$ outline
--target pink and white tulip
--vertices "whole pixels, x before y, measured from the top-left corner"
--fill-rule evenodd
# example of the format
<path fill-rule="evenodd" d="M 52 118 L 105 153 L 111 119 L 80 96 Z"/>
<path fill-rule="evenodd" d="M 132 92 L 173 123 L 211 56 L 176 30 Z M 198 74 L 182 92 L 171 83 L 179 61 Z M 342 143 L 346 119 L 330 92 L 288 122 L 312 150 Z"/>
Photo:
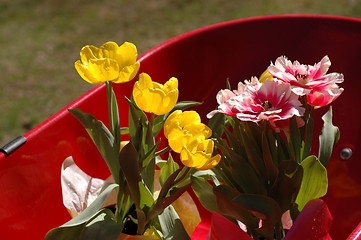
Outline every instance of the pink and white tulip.
<path fill-rule="evenodd" d="M 328 56 L 323 57 L 321 61 L 313 66 L 301 64 L 297 61 L 292 62 L 285 57 L 283 56 L 276 59 L 275 63 L 268 67 L 268 72 L 281 81 L 286 82 L 291 84 L 293 92 L 300 96 L 307 95 L 307 103 L 316 107 L 321 107 L 329 104 L 335 100 L 342 93 L 344 89 L 340 87 L 336 84 L 344 82 L 343 74 L 335 73 L 327 73 L 331 64 Z"/>
<path fill-rule="evenodd" d="M 217 110 L 211 112 L 206 116 L 210 118 L 217 112 L 232 116 L 236 116 L 240 121 L 250 121 L 257 122 L 264 120 L 271 122 L 288 119 L 294 116 L 302 117 L 305 111 L 297 95 L 291 91 L 291 84 L 282 82 L 275 79 L 271 81 L 266 80 L 264 84 L 260 83 L 256 77 L 252 77 L 251 81 L 245 81 L 245 84 L 239 82 L 237 91 L 221 90 L 217 95 L 217 100 L 219 105 Z"/>

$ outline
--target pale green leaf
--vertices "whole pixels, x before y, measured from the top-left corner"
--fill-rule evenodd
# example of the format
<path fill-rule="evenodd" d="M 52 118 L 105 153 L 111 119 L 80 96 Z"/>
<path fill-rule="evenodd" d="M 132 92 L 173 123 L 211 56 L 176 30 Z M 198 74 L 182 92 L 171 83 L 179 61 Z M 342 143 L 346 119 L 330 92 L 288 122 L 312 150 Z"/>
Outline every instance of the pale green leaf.
<path fill-rule="evenodd" d="M 327 174 L 327 170 L 315 156 L 310 156 L 302 161 L 301 165 L 303 168 L 303 176 L 301 184 L 300 189 L 295 202 L 298 206 L 298 210 L 301 211 L 308 201 L 324 196 L 327 192 L 328 185 Z"/>
<path fill-rule="evenodd" d="M 334 144 L 339 140 L 340 134 L 338 127 L 334 126 L 332 123 L 332 108 L 331 106 L 329 110 L 322 118 L 323 122 L 324 120 L 324 125 L 321 133 L 319 137 L 320 146 L 319 147 L 319 152 L 318 156 L 321 163 L 326 167 L 328 163 L 331 156 Z"/>

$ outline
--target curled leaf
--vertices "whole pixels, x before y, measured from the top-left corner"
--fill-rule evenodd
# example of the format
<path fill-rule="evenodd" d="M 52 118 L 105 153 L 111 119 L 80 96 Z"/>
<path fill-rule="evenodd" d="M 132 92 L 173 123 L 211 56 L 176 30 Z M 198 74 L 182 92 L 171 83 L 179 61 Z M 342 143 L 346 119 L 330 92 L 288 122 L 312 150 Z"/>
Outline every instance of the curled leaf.
<path fill-rule="evenodd" d="M 86 209 L 98 196 L 106 181 L 97 178 L 93 178 L 81 170 L 75 163 L 72 157 L 68 157 L 68 158 L 64 160 L 62 167 L 61 176 L 61 183 L 62 187 L 63 203 L 65 207 L 74 212 L 79 213 Z"/>

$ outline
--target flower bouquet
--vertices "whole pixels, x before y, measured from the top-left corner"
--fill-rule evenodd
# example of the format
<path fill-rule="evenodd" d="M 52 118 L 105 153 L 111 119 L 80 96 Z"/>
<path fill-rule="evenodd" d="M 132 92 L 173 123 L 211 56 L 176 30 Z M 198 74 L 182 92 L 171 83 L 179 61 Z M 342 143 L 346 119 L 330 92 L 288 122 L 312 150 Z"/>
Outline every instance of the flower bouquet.
<path fill-rule="evenodd" d="M 202 104 L 194 101 L 178 102 L 178 78 L 172 77 L 164 84 L 157 83 L 146 73 L 140 73 L 134 84 L 131 96 L 124 96 L 129 106 L 129 126 L 120 126 L 117 98 L 113 90 L 113 84 L 127 84 L 138 74 L 137 50 L 133 44 L 126 42 L 120 46 L 113 42 L 108 42 L 100 47 L 86 46 L 80 52 L 81 59 L 75 63 L 76 69 L 83 79 L 93 84 L 106 84 L 109 119 L 109 128 L 93 116 L 78 109 L 69 109 L 70 113 L 83 125 L 109 168 L 111 175 L 107 180 L 93 178 L 81 171 L 70 157 L 66 159 L 62 167 L 62 183 L 64 204 L 75 217 L 63 225 L 48 232 L 46 239 L 191 239 L 221 239 L 226 233 L 220 228 L 224 225 L 238 233 L 238 239 L 293 239 L 302 229 L 292 226 L 293 222 L 315 219 L 311 225 L 314 239 L 329 239 L 328 230 L 331 217 L 324 202 L 318 199 L 326 194 L 328 184 L 326 168 L 334 145 L 339 137 L 339 129 L 332 124 L 332 108 L 322 117 L 324 124 L 319 140 L 319 149 L 317 157 L 311 154 L 314 121 L 320 121 L 314 117 L 315 109 L 329 105 L 344 91 L 337 85 L 343 82 L 343 74 L 327 72 L 331 64 L 327 55 L 316 65 L 304 65 L 281 56 L 258 78 L 252 77 L 250 81 L 239 82 L 237 89 L 233 91 L 228 81 L 226 89 L 220 90 L 216 97 L 219 107 L 207 115 L 210 119 L 207 127 L 195 110 L 185 110 Z M 200 222 L 199 216 L 181 216 L 190 206 L 185 206 L 186 193 L 191 190 L 195 193 L 194 201 L 198 201 L 213 214 L 210 228 L 202 233 L 194 226 Z"/>

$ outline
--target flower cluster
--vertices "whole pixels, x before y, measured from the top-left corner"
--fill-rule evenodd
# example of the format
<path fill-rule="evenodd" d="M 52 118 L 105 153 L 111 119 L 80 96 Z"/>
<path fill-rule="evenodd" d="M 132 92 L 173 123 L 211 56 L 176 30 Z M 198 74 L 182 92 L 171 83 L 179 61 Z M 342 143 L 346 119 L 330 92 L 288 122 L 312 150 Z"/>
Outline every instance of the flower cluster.
<path fill-rule="evenodd" d="M 290 61 L 285 57 L 280 57 L 270 65 L 261 77 L 239 82 L 237 90 L 223 89 L 216 96 L 218 107 L 206 116 L 210 119 L 208 125 L 202 123 L 199 113 L 185 109 L 200 104 L 195 102 L 179 102 L 178 78 L 172 77 L 163 84 L 156 82 L 146 73 L 140 73 L 138 79 L 134 84 L 131 98 L 127 99 L 129 106 L 129 126 L 120 127 L 118 103 L 112 84 L 130 82 L 138 73 L 140 64 L 137 60 L 137 48 L 131 43 L 126 42 L 120 46 L 113 42 L 107 42 L 100 47 L 84 46 L 80 53 L 81 60 L 75 61 L 75 68 L 83 79 L 93 84 L 106 84 L 110 129 L 92 115 L 77 109 L 68 110 L 84 126 L 109 168 L 112 182 L 93 178 L 80 170 L 70 156 L 64 161 L 62 176 L 64 203 L 78 215 L 69 222 L 50 231 L 45 239 L 77 239 L 103 229 L 98 237 L 108 239 L 111 234 L 116 239 L 128 239 L 126 234 L 147 236 L 151 239 L 188 239 L 194 229 L 185 229 L 181 219 L 182 206 L 178 211 L 175 204 L 191 187 L 202 205 L 213 214 L 212 221 L 225 222 L 243 239 L 284 239 L 285 234 L 283 218 L 288 219 L 287 226 L 292 225 L 298 214 L 303 219 L 308 219 L 300 212 L 314 203 L 324 207 L 318 199 L 326 194 L 328 185 L 326 167 L 333 147 L 339 136 L 338 128 L 332 125 L 332 108 L 323 117 L 325 131 L 319 135 L 319 156 L 310 155 L 313 136 L 314 109 L 328 105 L 336 99 L 344 90 L 337 85 L 343 82 L 343 74 L 327 72 L 331 64 L 327 56 L 313 66 Z M 223 239 L 219 226 L 214 226 L 206 236 L 216 239 Z M 161 149 L 159 134 L 162 130 L 169 144 Z M 109 196 L 113 196 L 114 211 L 104 207 Z M 179 154 L 181 166 L 172 157 L 173 152 Z M 235 222 L 245 227 L 246 233 L 237 226 Z M 85 189 L 77 183 L 84 182 Z M 161 158 L 168 155 L 167 161 Z M 127 142 L 122 138 L 126 134 Z M 133 224 L 136 230 L 130 230 Z"/>
<path fill-rule="evenodd" d="M 199 170 L 206 170 L 212 168 L 218 164 L 220 160 L 220 155 L 218 154 L 212 157 L 214 149 L 214 141 L 208 138 L 213 134 L 210 128 L 201 122 L 200 116 L 194 111 L 184 111 L 176 110 L 166 120 L 164 128 L 164 133 L 169 142 L 169 145 L 174 152 L 180 153 L 180 158 L 183 164 L 189 167 L 193 167 Z"/>
<path fill-rule="evenodd" d="M 235 116 L 242 121 L 249 121 L 258 122 L 262 120 L 267 120 L 277 130 L 277 121 L 286 120 L 294 116 L 300 117 L 304 115 L 305 109 L 299 99 L 299 98 L 305 95 L 308 103 L 316 108 L 324 106 L 329 104 L 337 98 L 343 91 L 337 84 L 343 82 L 343 74 L 335 73 L 326 74 L 331 63 L 329 59 L 326 55 L 320 62 L 314 65 L 304 65 L 296 61 L 292 64 L 286 57 L 279 57 L 274 64 L 270 65 L 265 73 L 261 76 L 260 81 L 255 77 L 251 77 L 251 81 L 239 82 L 238 89 L 233 91 L 226 89 L 219 91 L 216 98 L 219 105 L 217 110 L 211 112 L 207 115 L 210 119 L 218 112 L 231 116 Z M 299 118 L 299 126 L 305 124 Z"/>
<path fill-rule="evenodd" d="M 199 115 L 195 111 L 184 112 L 177 110 L 169 116 L 165 124 L 164 133 L 169 140 L 169 144 L 173 151 L 180 153 L 180 158 L 183 164 L 187 166 L 202 170 L 209 169 L 217 165 L 220 160 L 220 155 L 213 156 L 214 146 L 213 140 L 208 139 L 212 133 L 211 129 L 201 122 Z M 99 48 L 92 46 L 84 46 L 80 52 L 81 60 L 76 61 L 75 65 L 76 69 L 82 78 L 90 83 L 97 84 L 108 82 L 119 83 L 127 82 L 133 79 L 137 74 L 139 67 L 139 62 L 136 62 L 137 54 L 137 50 L 134 44 L 126 42 L 120 46 L 113 42 L 107 42 Z M 178 79 L 174 77 L 170 78 L 164 85 L 153 81 L 147 73 L 141 73 L 134 85 L 132 94 L 137 107 L 146 112 L 158 115 L 163 115 L 168 113 L 173 109 L 177 102 L 179 94 L 178 87 Z"/>
<path fill-rule="evenodd" d="M 216 144 L 222 155 L 222 160 L 213 170 L 216 175 L 217 181 L 213 181 L 212 190 L 215 196 L 216 206 L 211 209 L 245 225 L 247 233 L 254 239 L 284 239 L 285 232 L 281 218 L 289 218 L 292 223 L 308 203 L 325 195 L 327 191 L 328 184 L 326 167 L 334 145 L 339 137 L 339 129 L 332 125 L 332 108 L 323 116 L 324 126 L 319 138 L 319 153 L 317 157 L 311 154 L 311 149 L 313 137 L 314 109 L 328 105 L 336 99 L 343 91 L 337 84 L 343 82 L 343 75 L 338 73 L 327 73 L 330 66 L 330 60 L 326 55 L 321 61 L 313 66 L 301 64 L 296 60 L 293 64 L 285 57 L 279 57 L 274 64 L 270 65 L 260 78 L 252 77 L 250 81 L 239 82 L 237 90 L 224 89 L 219 91 L 216 97 L 218 104 L 217 109 L 210 112 L 207 116 L 210 120 L 209 126 L 214 130 L 217 136 Z M 211 206 L 210 201 L 203 200 L 203 206 Z M 211 188 L 199 181 L 203 189 Z"/>

